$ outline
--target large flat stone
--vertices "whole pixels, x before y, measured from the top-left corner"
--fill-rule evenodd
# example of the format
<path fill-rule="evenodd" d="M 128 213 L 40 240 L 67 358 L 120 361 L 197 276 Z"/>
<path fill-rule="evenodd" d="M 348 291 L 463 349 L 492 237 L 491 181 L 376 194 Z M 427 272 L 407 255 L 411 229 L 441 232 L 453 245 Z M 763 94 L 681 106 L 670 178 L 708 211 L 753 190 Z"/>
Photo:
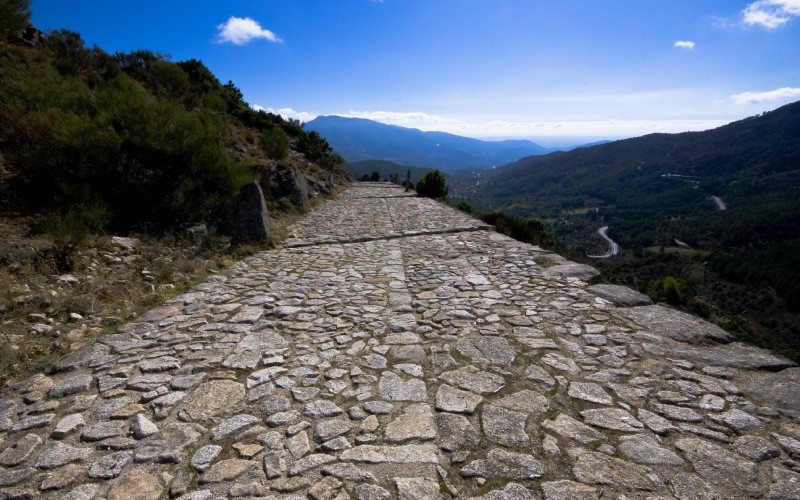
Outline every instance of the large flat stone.
<path fill-rule="evenodd" d="M 654 333 L 683 342 L 695 342 L 705 339 L 709 339 L 726 342 L 731 340 L 731 335 L 719 327 L 692 315 L 661 305 L 652 305 L 618 309 L 618 313 L 647 328 Z"/>
<path fill-rule="evenodd" d="M 481 336 L 473 338 L 463 338 L 458 341 L 456 347 L 460 353 L 471 358 L 475 363 L 505 366 L 510 365 L 514 361 L 516 354 L 516 350 L 510 346 L 508 342 L 505 338 L 490 336 Z"/>
<path fill-rule="evenodd" d="M 662 483 L 658 475 L 650 468 L 608 456 L 602 453 L 583 451 L 577 459 L 572 471 L 578 480 L 586 484 L 616 485 L 636 490 L 655 491 L 662 487 Z"/>
<path fill-rule="evenodd" d="M 776 373 L 755 374 L 752 379 L 744 388 L 749 395 L 770 405 L 778 409 L 783 409 L 792 411 L 800 414 L 800 368 L 789 368 Z"/>
<path fill-rule="evenodd" d="M 179 418 L 186 421 L 202 421 L 227 414 L 239 403 L 244 400 L 246 390 L 243 384 L 230 380 L 212 380 L 195 387 L 180 403 L 178 413 Z"/>
<path fill-rule="evenodd" d="M 568 262 L 546 268 L 542 273 L 543 276 L 547 278 L 576 278 L 588 282 L 600 276 L 600 272 L 595 268 L 589 265 L 572 262 Z"/>
<path fill-rule="evenodd" d="M 388 442 L 395 442 L 409 440 L 433 440 L 437 435 L 437 429 L 433 413 L 429 405 L 425 404 L 414 404 L 406 407 L 400 415 L 386 425 L 385 432 L 385 437 Z"/>
<path fill-rule="evenodd" d="M 540 462 L 531 455 L 507 451 L 499 448 L 489 450 L 485 459 L 474 460 L 461 469 L 461 476 L 466 477 L 503 478 L 515 480 L 528 480 L 540 477 L 544 471 Z"/>
<path fill-rule="evenodd" d="M 438 463 L 438 456 L 436 446 L 432 444 L 407 444 L 409 445 L 389 446 L 361 445 L 344 451 L 338 456 L 342 460 L 370 463 L 430 463 L 434 464 Z"/>
<path fill-rule="evenodd" d="M 651 305 L 652 301 L 649 297 L 626 286 L 607 284 L 597 284 L 587 287 L 587 290 L 593 293 L 599 297 L 621 307 L 626 307 Z"/>
<path fill-rule="evenodd" d="M 88 366 L 93 362 L 107 355 L 111 350 L 109 346 L 100 343 L 96 343 L 80 349 L 62 358 L 52 365 L 50 369 L 50 373 L 56 373 L 74 370 L 83 367 Z"/>
<path fill-rule="evenodd" d="M 732 486 L 751 496 L 757 497 L 763 494 L 763 487 L 759 482 L 756 464 L 716 444 L 698 438 L 684 438 L 676 441 L 675 446 L 684 453 L 687 459 L 691 462 L 698 474 L 712 485 L 724 488 Z"/>
<path fill-rule="evenodd" d="M 480 434 L 465 416 L 449 413 L 440 413 L 437 419 L 440 438 L 437 442 L 440 448 L 446 451 L 451 451 L 471 450 L 477 446 L 480 442 Z"/>
<path fill-rule="evenodd" d="M 476 367 L 469 365 L 462 368 L 442 373 L 439 377 L 451 385 L 479 394 L 495 393 L 505 386 L 505 381 L 503 377 L 498 375 L 482 371 Z"/>
<path fill-rule="evenodd" d="M 482 426 L 485 435 L 490 441 L 510 447 L 521 448 L 526 447 L 530 445 L 530 438 L 525 430 L 527 418 L 526 414 L 491 405 L 484 405 L 482 413 Z"/>
<path fill-rule="evenodd" d="M 484 400 L 481 396 L 468 391 L 458 389 L 446 384 L 442 384 L 437 391 L 435 398 L 435 405 L 437 410 L 454 413 L 458 413 L 473 414 L 478 406 Z"/>
<path fill-rule="evenodd" d="M 699 362 L 709 365 L 758 370 L 781 370 L 785 368 L 796 367 L 796 363 L 782 356 L 774 354 L 770 351 L 737 342 L 725 345 L 719 345 L 677 346 L 671 349 L 672 356 Z"/>
<path fill-rule="evenodd" d="M 378 386 L 378 391 L 381 397 L 389 401 L 426 401 L 428 396 L 424 381 L 414 378 L 405 380 L 393 372 L 387 371 L 381 374 Z"/>

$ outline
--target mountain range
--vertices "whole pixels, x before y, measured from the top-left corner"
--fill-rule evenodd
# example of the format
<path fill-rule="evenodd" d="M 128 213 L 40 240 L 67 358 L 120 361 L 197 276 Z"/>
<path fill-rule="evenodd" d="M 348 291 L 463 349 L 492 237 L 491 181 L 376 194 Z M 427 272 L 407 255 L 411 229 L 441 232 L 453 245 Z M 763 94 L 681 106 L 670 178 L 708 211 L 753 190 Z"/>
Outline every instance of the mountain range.
<path fill-rule="evenodd" d="M 318 131 L 348 163 L 370 160 L 385 160 L 404 165 L 412 165 L 425 168 L 437 168 L 447 172 L 469 169 L 485 169 L 515 161 L 526 156 L 546 154 L 556 150 L 525 140 L 485 141 L 442 132 L 433 132 L 385 124 L 366 119 L 335 116 L 320 116 L 306 123 L 304 129 Z"/>
<path fill-rule="evenodd" d="M 560 210 L 607 206 L 622 207 L 653 205 L 669 212 L 681 211 L 685 204 L 670 204 L 668 200 L 674 195 L 684 197 L 688 187 L 702 200 L 709 196 L 718 196 L 728 199 L 733 208 L 741 204 L 740 198 L 756 192 L 762 193 L 797 192 L 800 172 L 800 101 L 766 113 L 751 117 L 708 131 L 673 134 L 653 134 L 574 150 L 527 157 L 493 170 L 479 173 L 462 185 L 467 189 L 466 197 L 521 213 L 538 206 L 538 216 L 557 216 Z"/>

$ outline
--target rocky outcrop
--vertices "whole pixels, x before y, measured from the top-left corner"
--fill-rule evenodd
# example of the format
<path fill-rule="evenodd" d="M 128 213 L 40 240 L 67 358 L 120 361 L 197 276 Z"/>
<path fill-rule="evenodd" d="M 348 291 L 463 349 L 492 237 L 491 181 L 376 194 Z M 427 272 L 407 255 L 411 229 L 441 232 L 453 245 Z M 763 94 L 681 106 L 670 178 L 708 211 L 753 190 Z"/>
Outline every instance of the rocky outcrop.
<path fill-rule="evenodd" d="M 295 206 L 303 207 L 310 201 L 321 195 L 331 195 L 336 185 L 352 182 L 352 177 L 348 170 L 339 167 L 335 171 L 317 172 L 309 171 L 303 172 L 295 166 L 288 166 L 275 164 L 268 168 L 259 169 L 260 183 L 266 197 L 273 202 L 286 203 Z"/>
<path fill-rule="evenodd" d="M 231 216 L 231 236 L 234 243 L 251 242 L 265 243 L 269 236 L 269 224 L 268 215 L 263 193 L 258 183 L 253 182 L 242 187 L 235 201 Z"/>
<path fill-rule="evenodd" d="M 495 233 L 464 214 L 385 184 L 360 184 L 299 220 L 284 247 L 256 254 L 120 328 L 118 332 L 57 362 L 50 370 L 2 390 L 0 401 L 0 495 L 13 498 L 191 498 L 244 497 L 336 499 L 399 498 L 680 498 L 798 498 L 800 479 L 800 417 L 797 413 L 798 367 L 770 352 L 732 342 L 700 321 L 661 306 L 643 306 L 636 294 L 587 284 L 595 276 L 586 267 L 546 271 L 569 263 L 542 250 Z"/>

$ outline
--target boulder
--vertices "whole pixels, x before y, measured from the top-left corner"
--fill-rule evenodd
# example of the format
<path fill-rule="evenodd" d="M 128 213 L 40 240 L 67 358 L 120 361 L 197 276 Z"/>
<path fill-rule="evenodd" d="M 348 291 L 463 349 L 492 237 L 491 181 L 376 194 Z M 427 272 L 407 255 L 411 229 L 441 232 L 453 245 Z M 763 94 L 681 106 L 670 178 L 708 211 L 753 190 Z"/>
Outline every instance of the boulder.
<path fill-rule="evenodd" d="M 186 234 L 189 239 L 196 245 L 202 245 L 208 237 L 209 234 L 208 229 L 205 224 L 196 224 L 186 229 Z"/>
<path fill-rule="evenodd" d="M 246 242 L 255 242 L 262 243 L 266 241 L 269 235 L 268 215 L 263 193 L 257 182 L 252 182 L 242 187 L 236 199 L 231 216 L 231 235 L 235 243 Z"/>

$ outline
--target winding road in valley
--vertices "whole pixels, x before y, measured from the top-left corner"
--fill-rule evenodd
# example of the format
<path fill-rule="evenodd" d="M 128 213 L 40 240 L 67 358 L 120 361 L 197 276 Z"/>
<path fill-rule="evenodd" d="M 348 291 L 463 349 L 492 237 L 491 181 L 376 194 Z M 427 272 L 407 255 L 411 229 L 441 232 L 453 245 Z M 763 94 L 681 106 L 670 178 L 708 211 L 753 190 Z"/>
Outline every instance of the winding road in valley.
<path fill-rule="evenodd" d="M 610 238 L 607 234 L 609 227 L 607 226 L 603 226 L 598 230 L 598 234 L 608 242 L 610 246 L 609 251 L 602 255 L 587 255 L 587 257 L 592 258 L 609 258 L 618 254 L 619 252 L 619 245 Z"/>

